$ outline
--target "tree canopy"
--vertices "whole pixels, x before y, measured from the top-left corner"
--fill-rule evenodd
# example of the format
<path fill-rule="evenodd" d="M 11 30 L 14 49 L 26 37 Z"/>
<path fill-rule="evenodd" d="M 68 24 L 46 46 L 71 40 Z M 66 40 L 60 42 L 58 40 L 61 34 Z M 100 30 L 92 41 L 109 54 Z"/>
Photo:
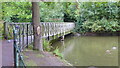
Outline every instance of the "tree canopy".
<path fill-rule="evenodd" d="M 74 20 L 72 21 L 76 20 L 77 13 L 76 10 L 77 12 L 76 6 L 75 8 L 76 3 L 71 3 L 67 2 L 69 3 L 63 2 L 64 3 L 60 2 L 39 2 L 40 10 L 40 18 L 42 22 L 63 22 L 65 17 L 66 19 L 68 18 L 69 20 L 65 20 L 65 21 Z M 3 16 L 3 20 L 9 22 L 31 22 L 32 18 L 32 7 L 31 2 L 3 2 L 2 4 Z M 75 11 L 72 11 L 73 10 Z"/>
<path fill-rule="evenodd" d="M 80 4 L 79 4 L 75 2 L 71 3 L 73 2 L 39 2 L 40 10 L 40 21 L 43 22 L 76 22 L 76 27 L 75 31 L 80 33 L 89 32 L 113 32 L 120 31 L 120 2 L 80 2 Z M 3 17 L 2 17 L 4 21 L 11 22 L 32 22 L 32 6 L 31 2 L 3 2 L 2 5 Z"/>
<path fill-rule="evenodd" d="M 113 32 L 120 31 L 120 21 L 119 23 L 120 19 L 120 2 L 83 2 L 81 3 L 80 4 L 80 8 L 79 12 L 80 10 L 80 15 L 78 19 L 76 30 L 78 32 Z"/>

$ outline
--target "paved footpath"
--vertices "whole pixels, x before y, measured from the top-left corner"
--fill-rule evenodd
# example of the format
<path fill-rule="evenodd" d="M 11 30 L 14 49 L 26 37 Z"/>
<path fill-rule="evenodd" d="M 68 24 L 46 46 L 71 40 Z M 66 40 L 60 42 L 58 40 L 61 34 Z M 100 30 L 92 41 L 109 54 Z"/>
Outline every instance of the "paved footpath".
<path fill-rule="evenodd" d="M 51 52 L 45 52 L 41 53 L 38 51 L 30 51 L 28 50 L 24 52 L 24 60 L 26 65 L 29 66 L 71 66 L 65 61 L 64 61 L 50 53 Z"/>
<path fill-rule="evenodd" d="M 69 66 L 69 64 L 66 64 L 68 63 L 62 61 L 53 55 L 48 52 L 43 52 L 42 54 L 38 51 L 28 50 L 28 48 L 26 52 L 25 50 L 24 53 L 23 57 L 24 57 L 25 64 L 27 64 L 27 66 Z M 2 46 L 1 44 L 2 48 L 2 66 L 13 66 L 14 64 L 13 48 L 13 41 L 9 42 L 6 40 L 2 40 Z"/>
<path fill-rule="evenodd" d="M 2 67 L 2 40 L 0 40 L 0 68 Z"/>
<path fill-rule="evenodd" d="M 3 40 L 1 41 L 2 43 L 0 46 L 2 50 L 0 52 L 2 51 L 2 54 L 0 54 L 1 57 L 0 58 L 2 58 L 1 62 L 2 60 L 2 66 L 13 66 L 14 62 L 13 49 L 13 40 L 8 40 L 10 41 L 6 40 Z M 31 36 L 29 36 L 28 38 L 29 44 L 31 40 Z M 23 44 L 27 44 L 26 40 L 24 40 L 25 43 Z M 26 39 L 26 38 L 27 37 L 23 38 Z M 32 37 L 33 39 L 33 36 Z M 21 39 L 22 41 L 22 38 Z"/>
<path fill-rule="evenodd" d="M 2 66 L 13 66 L 14 62 L 13 55 L 13 41 L 9 42 L 6 40 L 2 40 L 2 46 L 1 44 L 2 48 Z"/>

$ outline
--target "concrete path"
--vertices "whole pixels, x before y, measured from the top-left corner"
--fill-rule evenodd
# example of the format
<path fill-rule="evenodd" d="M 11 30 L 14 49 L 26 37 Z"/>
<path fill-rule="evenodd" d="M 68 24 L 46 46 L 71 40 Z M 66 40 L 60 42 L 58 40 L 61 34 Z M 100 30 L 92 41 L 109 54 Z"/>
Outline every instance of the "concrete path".
<path fill-rule="evenodd" d="M 2 46 L 1 44 L 2 48 L 2 66 L 13 66 L 14 62 L 13 55 L 13 41 L 9 42 L 6 40 L 2 40 Z"/>
<path fill-rule="evenodd" d="M 40 53 L 39 51 L 35 51 L 27 49 L 25 49 L 25 51 L 23 53 L 24 60 L 26 65 L 29 66 L 69 66 L 69 64 L 68 64 L 64 61 L 63 61 L 52 54 L 48 52 L 46 52 Z M 2 50 L 1 49 L 2 53 L 0 56 L 2 56 L 2 66 L 14 66 L 14 62 L 13 49 L 13 41 L 12 39 L 9 43 L 7 40 L 2 40 L 2 45 L 1 44 L 0 46 L 2 46 Z"/>
<path fill-rule="evenodd" d="M 59 58 L 55 56 L 51 53 L 49 52 L 45 52 L 41 53 L 38 51 L 34 51 L 28 50 L 24 52 L 24 60 L 26 65 L 29 66 L 70 66 L 68 63 Z"/>
<path fill-rule="evenodd" d="M 0 40 L 0 68 L 2 67 L 2 40 Z"/>

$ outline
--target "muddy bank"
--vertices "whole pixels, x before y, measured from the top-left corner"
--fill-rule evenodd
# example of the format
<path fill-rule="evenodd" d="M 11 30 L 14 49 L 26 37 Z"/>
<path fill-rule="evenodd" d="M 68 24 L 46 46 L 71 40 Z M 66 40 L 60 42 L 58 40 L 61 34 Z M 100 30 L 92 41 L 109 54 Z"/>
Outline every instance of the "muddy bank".
<path fill-rule="evenodd" d="M 74 33 L 73 32 L 74 36 L 120 36 L 120 32 L 112 32 L 114 33 L 106 32 L 99 33 L 93 32 L 87 32 L 82 34 L 80 33 Z"/>

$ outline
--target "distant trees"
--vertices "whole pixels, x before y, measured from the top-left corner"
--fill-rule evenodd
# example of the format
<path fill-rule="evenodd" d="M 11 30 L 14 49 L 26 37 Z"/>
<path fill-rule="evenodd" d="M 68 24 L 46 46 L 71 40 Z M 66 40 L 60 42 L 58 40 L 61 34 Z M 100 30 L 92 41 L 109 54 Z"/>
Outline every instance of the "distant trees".
<path fill-rule="evenodd" d="M 40 2 L 40 8 L 41 6 L 40 14 L 40 18 L 42 22 L 63 22 L 64 12 L 63 14 L 63 9 L 64 7 L 62 3 L 60 1 L 59 3 L 55 2 Z"/>
<path fill-rule="evenodd" d="M 39 2 L 39 6 L 42 8 L 38 11 L 40 11 L 40 18 L 41 20 L 39 21 L 46 22 L 56 22 L 71 21 L 76 21 L 76 19 L 78 15 L 77 13 L 78 11 L 76 7 L 77 4 L 75 3 L 65 2 L 61 3 L 63 2 Z M 3 20 L 9 22 L 32 22 L 32 6 L 31 2 L 3 2 L 2 5 L 3 16 Z"/>
<path fill-rule="evenodd" d="M 32 13 L 31 9 L 32 11 L 32 6 L 31 2 L 3 2 L 2 5 L 2 15 L 3 15 L 2 19 L 7 22 L 31 22 L 32 20 Z"/>
<path fill-rule="evenodd" d="M 120 26 L 120 7 L 120 2 L 81 2 L 80 4 L 76 3 L 66 2 L 39 2 L 39 7 L 41 7 L 40 11 L 39 9 L 40 15 L 40 21 L 43 22 L 76 22 L 76 32 L 82 33 L 87 32 L 102 32 L 102 31 L 106 32 L 111 31 L 109 32 L 114 32 L 119 31 L 120 28 L 117 26 Z M 32 22 L 32 6 L 31 2 L 4 2 L 3 4 L 2 2 L 2 7 L 3 15 L 2 19 L 5 21 L 10 22 Z M 97 24 L 98 22 L 102 22 L 101 21 L 101 20 L 105 22 L 107 19 L 107 23 L 101 23 L 102 25 L 102 26 Z M 115 25 L 115 27 L 111 27 L 111 24 L 109 23 L 115 24 Z M 92 25 L 89 26 L 88 24 L 91 24 L 91 21 L 94 26 Z M 102 27 L 98 29 L 97 26 L 98 26 Z M 103 25 L 106 25 L 106 24 L 108 25 L 103 27 Z M 84 23 L 86 20 L 87 24 Z M 116 22 L 119 24 L 116 24 L 114 23 Z M 106 26 L 108 28 L 105 28 Z M 104 30 L 101 29 L 103 29 L 104 27 Z"/>
<path fill-rule="evenodd" d="M 0 22 L 2 19 L 2 3 L 0 3 Z"/>
<path fill-rule="evenodd" d="M 64 21 L 67 22 L 77 22 L 78 16 L 79 16 L 79 12 L 80 8 L 79 10 L 79 4 L 78 3 L 66 2 L 68 3 L 65 2 L 63 3 L 64 7 L 64 12 L 63 10 L 64 14 Z"/>
<path fill-rule="evenodd" d="M 76 24 L 77 28 L 76 26 L 76 31 L 81 33 L 88 32 L 113 32 L 120 31 L 120 21 L 119 23 L 120 19 L 120 2 L 82 2 L 84 3 L 80 3 L 80 8 L 79 12 L 80 10 L 80 15 L 78 19 L 78 22 Z"/>

